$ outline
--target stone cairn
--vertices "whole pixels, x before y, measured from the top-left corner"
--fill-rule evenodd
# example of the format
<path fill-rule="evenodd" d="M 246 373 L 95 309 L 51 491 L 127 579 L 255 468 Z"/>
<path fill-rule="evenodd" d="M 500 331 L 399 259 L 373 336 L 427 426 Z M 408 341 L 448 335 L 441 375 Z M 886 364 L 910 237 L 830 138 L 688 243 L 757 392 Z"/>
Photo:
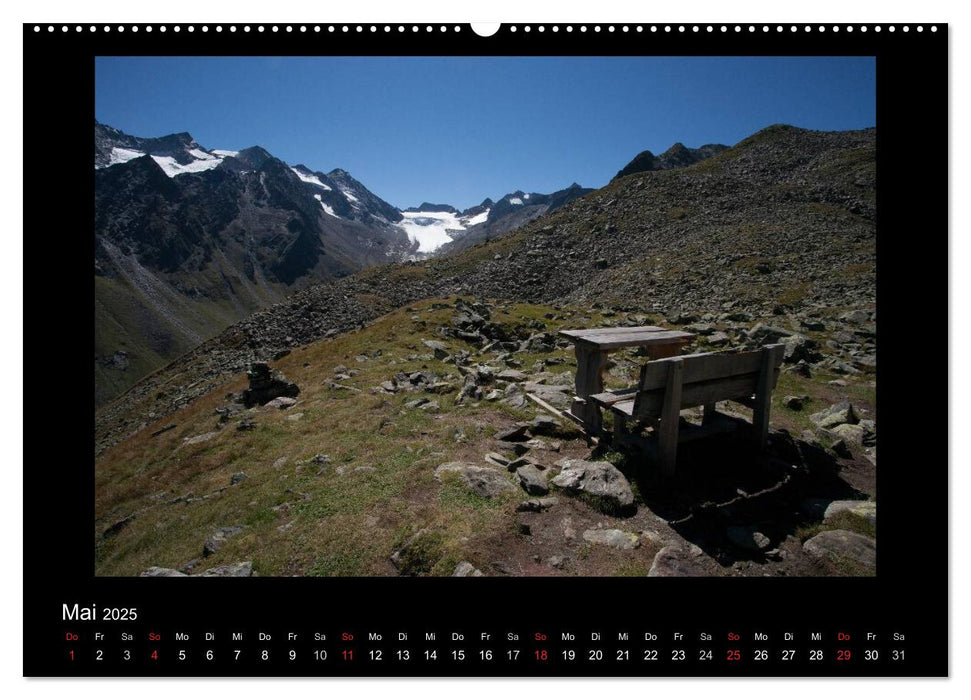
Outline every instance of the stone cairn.
<path fill-rule="evenodd" d="M 258 405 L 263 405 L 278 397 L 296 397 L 300 392 L 299 388 L 295 383 L 288 381 L 284 375 L 278 371 L 272 370 L 266 362 L 254 362 L 247 373 L 249 387 L 242 392 L 242 400 L 245 406 L 250 407 Z"/>

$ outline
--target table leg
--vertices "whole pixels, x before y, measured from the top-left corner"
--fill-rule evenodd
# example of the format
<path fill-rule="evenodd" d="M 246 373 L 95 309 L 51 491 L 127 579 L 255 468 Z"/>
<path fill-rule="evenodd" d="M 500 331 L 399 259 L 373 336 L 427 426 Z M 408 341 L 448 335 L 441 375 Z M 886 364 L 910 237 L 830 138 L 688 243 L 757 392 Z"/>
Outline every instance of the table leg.
<path fill-rule="evenodd" d="M 603 391 L 603 372 L 607 361 L 608 353 L 595 348 L 588 347 L 581 343 L 576 343 L 575 352 L 577 360 L 577 367 L 575 387 L 578 400 L 574 400 L 571 411 L 576 416 L 582 420 L 590 433 L 598 436 L 602 430 L 602 423 L 600 407 L 588 400 L 589 396 Z"/>

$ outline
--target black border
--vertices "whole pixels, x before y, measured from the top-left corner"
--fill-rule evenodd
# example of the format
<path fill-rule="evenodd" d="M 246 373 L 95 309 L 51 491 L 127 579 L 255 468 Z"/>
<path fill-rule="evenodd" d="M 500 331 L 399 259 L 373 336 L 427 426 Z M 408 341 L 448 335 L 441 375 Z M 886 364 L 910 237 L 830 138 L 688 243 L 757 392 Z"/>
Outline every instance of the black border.
<path fill-rule="evenodd" d="M 947 456 L 943 449 L 947 399 L 947 272 L 948 27 L 868 25 L 865 34 L 858 25 L 783 25 L 726 25 L 653 25 L 558 25 L 503 27 L 494 37 L 479 37 L 466 25 L 385 31 L 383 24 L 298 25 L 247 25 L 237 22 L 235 32 L 212 25 L 172 25 L 118 29 L 72 25 L 24 25 L 24 286 L 25 350 L 24 577 L 25 675 L 478 675 L 843 676 L 948 674 Z M 93 182 L 91 144 L 95 55 L 413 55 L 417 47 L 425 55 L 873 55 L 877 60 L 879 445 L 882 469 L 877 483 L 881 510 L 878 576 L 871 579 L 321 579 L 94 579 L 91 551 L 93 471 L 92 358 L 78 349 L 91 344 Z M 173 632 L 274 631 L 274 646 L 286 631 L 354 632 L 355 643 L 327 642 L 328 649 L 367 649 L 366 633 L 423 635 L 425 631 L 503 634 L 518 631 L 524 655 L 548 647 L 552 660 L 517 664 L 441 661 L 436 665 L 330 661 L 325 665 L 148 661 L 148 632 L 158 629 L 168 649 Z M 768 631 L 774 641 L 784 630 L 824 632 L 829 650 L 838 631 L 850 632 L 857 651 L 866 632 L 906 633 L 907 663 L 864 663 L 725 664 L 559 664 L 560 632 L 591 632 L 656 631 L 667 649 L 669 633 L 740 632 L 742 649 L 751 649 L 753 632 Z M 139 659 L 129 666 L 67 662 L 65 631 L 90 635 L 95 628 L 61 621 L 62 602 L 139 608 L 138 622 L 98 628 L 133 632 Z M 538 631 L 552 636 L 546 643 L 526 638 Z"/>

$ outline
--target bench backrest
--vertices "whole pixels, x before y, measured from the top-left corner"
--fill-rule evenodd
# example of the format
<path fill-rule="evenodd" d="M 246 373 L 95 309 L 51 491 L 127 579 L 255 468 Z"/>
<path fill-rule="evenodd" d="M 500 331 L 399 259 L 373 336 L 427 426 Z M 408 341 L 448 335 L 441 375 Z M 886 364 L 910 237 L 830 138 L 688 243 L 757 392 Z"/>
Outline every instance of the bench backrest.
<path fill-rule="evenodd" d="M 640 381 L 634 403 L 633 415 L 636 420 L 648 419 L 660 416 L 670 379 L 679 373 L 671 371 L 680 364 L 680 409 L 727 400 L 748 399 L 759 390 L 763 375 L 766 387 L 769 392 L 776 386 L 785 348 L 785 344 L 774 344 L 752 351 L 733 351 L 679 356 L 652 361 L 642 366 Z"/>

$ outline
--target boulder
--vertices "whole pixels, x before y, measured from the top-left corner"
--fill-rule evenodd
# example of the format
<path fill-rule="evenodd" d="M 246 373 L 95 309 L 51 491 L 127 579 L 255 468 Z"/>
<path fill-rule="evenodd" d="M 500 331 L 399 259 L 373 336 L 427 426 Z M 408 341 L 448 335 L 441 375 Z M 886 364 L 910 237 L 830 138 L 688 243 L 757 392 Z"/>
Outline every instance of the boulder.
<path fill-rule="evenodd" d="M 826 506 L 822 516 L 825 523 L 829 521 L 838 514 L 844 512 L 848 512 L 865 519 L 870 523 L 875 525 L 877 508 L 876 503 L 871 501 L 849 500 L 833 501 Z"/>
<path fill-rule="evenodd" d="M 848 442 L 857 443 L 862 443 L 865 431 L 863 427 L 859 424 L 855 425 L 847 423 L 843 423 L 831 428 L 831 431 Z"/>
<path fill-rule="evenodd" d="M 555 385 L 549 385 L 532 382 L 527 382 L 522 385 L 523 391 L 534 395 L 558 409 L 564 410 L 569 408 L 576 388 L 572 385 L 561 384 Z"/>
<path fill-rule="evenodd" d="M 750 551 L 759 552 L 764 551 L 770 547 L 771 543 L 770 539 L 753 526 L 732 526 L 727 528 L 726 534 L 730 542 L 737 547 Z"/>
<path fill-rule="evenodd" d="M 841 559 L 847 559 L 869 569 L 874 569 L 876 565 L 876 541 L 872 538 L 847 530 L 832 530 L 823 532 L 806 541 L 803 545 L 803 551 L 807 554 L 818 558 Z"/>
<path fill-rule="evenodd" d="M 552 483 L 567 492 L 589 498 L 598 509 L 606 513 L 625 513 L 633 509 L 634 499 L 630 484 L 621 472 L 609 462 L 597 462 L 575 459 L 566 459 L 558 461 L 557 466 L 561 467 L 561 473 L 554 478 Z"/>
<path fill-rule="evenodd" d="M 585 541 L 595 544 L 605 545 L 616 549 L 629 550 L 637 548 L 640 544 L 640 537 L 635 533 L 627 532 L 617 529 L 589 529 L 584 531 L 582 536 Z"/>
<path fill-rule="evenodd" d="M 252 562 L 247 561 L 234 563 L 206 570 L 198 576 L 205 577 L 248 577 L 253 576 L 253 571 Z"/>
<path fill-rule="evenodd" d="M 296 399 L 285 396 L 280 396 L 267 402 L 264 406 L 275 408 L 282 410 L 286 410 L 296 404 Z"/>
<path fill-rule="evenodd" d="M 649 577 L 682 577 L 707 576 L 706 572 L 682 550 L 676 546 L 670 545 L 662 548 L 655 557 L 648 574 Z"/>
<path fill-rule="evenodd" d="M 443 473 L 453 472 L 458 474 L 462 482 L 475 494 L 482 498 L 490 499 L 498 497 L 505 493 L 516 490 L 513 485 L 502 472 L 495 469 L 480 466 L 473 464 L 460 462 L 444 463 L 435 469 L 435 477 L 440 480 Z"/>
<path fill-rule="evenodd" d="M 851 310 L 840 315 L 839 319 L 845 321 L 856 324 L 864 323 L 870 320 L 870 313 L 862 310 Z"/>
<path fill-rule="evenodd" d="M 527 464 L 516 469 L 516 474 L 523 489 L 530 495 L 541 496 L 545 495 L 549 492 L 549 488 L 547 484 L 547 477 L 545 473 L 532 464 Z"/>
<path fill-rule="evenodd" d="M 482 572 L 476 568 L 470 563 L 466 561 L 461 561 L 455 568 L 452 575 L 454 577 L 479 577 L 483 576 Z"/>
<path fill-rule="evenodd" d="M 236 536 L 247 528 L 243 525 L 233 525 L 215 530 L 205 541 L 203 551 L 203 557 L 208 556 L 219 550 L 228 539 Z"/>
<path fill-rule="evenodd" d="M 852 405 L 847 400 L 833 405 L 826 409 L 810 415 L 810 420 L 819 427 L 827 429 L 835 427 L 842 424 L 857 424 L 859 419 Z"/>
<path fill-rule="evenodd" d="M 510 460 L 499 453 L 493 452 L 489 452 L 484 456 L 485 461 L 496 466 L 504 468 L 508 467 Z"/>
<path fill-rule="evenodd" d="M 505 429 L 496 433 L 493 437 L 497 440 L 511 442 L 521 442 L 527 439 L 526 433 L 528 428 L 528 424 L 520 424 L 511 428 Z"/>
<path fill-rule="evenodd" d="M 548 435 L 556 432 L 559 428 L 559 422 L 554 418 L 544 413 L 540 413 L 530 422 L 529 426 L 530 432 L 534 435 Z"/>
<path fill-rule="evenodd" d="M 541 498 L 531 499 L 523 502 L 516 507 L 517 512 L 542 512 L 551 508 L 558 503 L 558 499 L 554 497 Z"/>

